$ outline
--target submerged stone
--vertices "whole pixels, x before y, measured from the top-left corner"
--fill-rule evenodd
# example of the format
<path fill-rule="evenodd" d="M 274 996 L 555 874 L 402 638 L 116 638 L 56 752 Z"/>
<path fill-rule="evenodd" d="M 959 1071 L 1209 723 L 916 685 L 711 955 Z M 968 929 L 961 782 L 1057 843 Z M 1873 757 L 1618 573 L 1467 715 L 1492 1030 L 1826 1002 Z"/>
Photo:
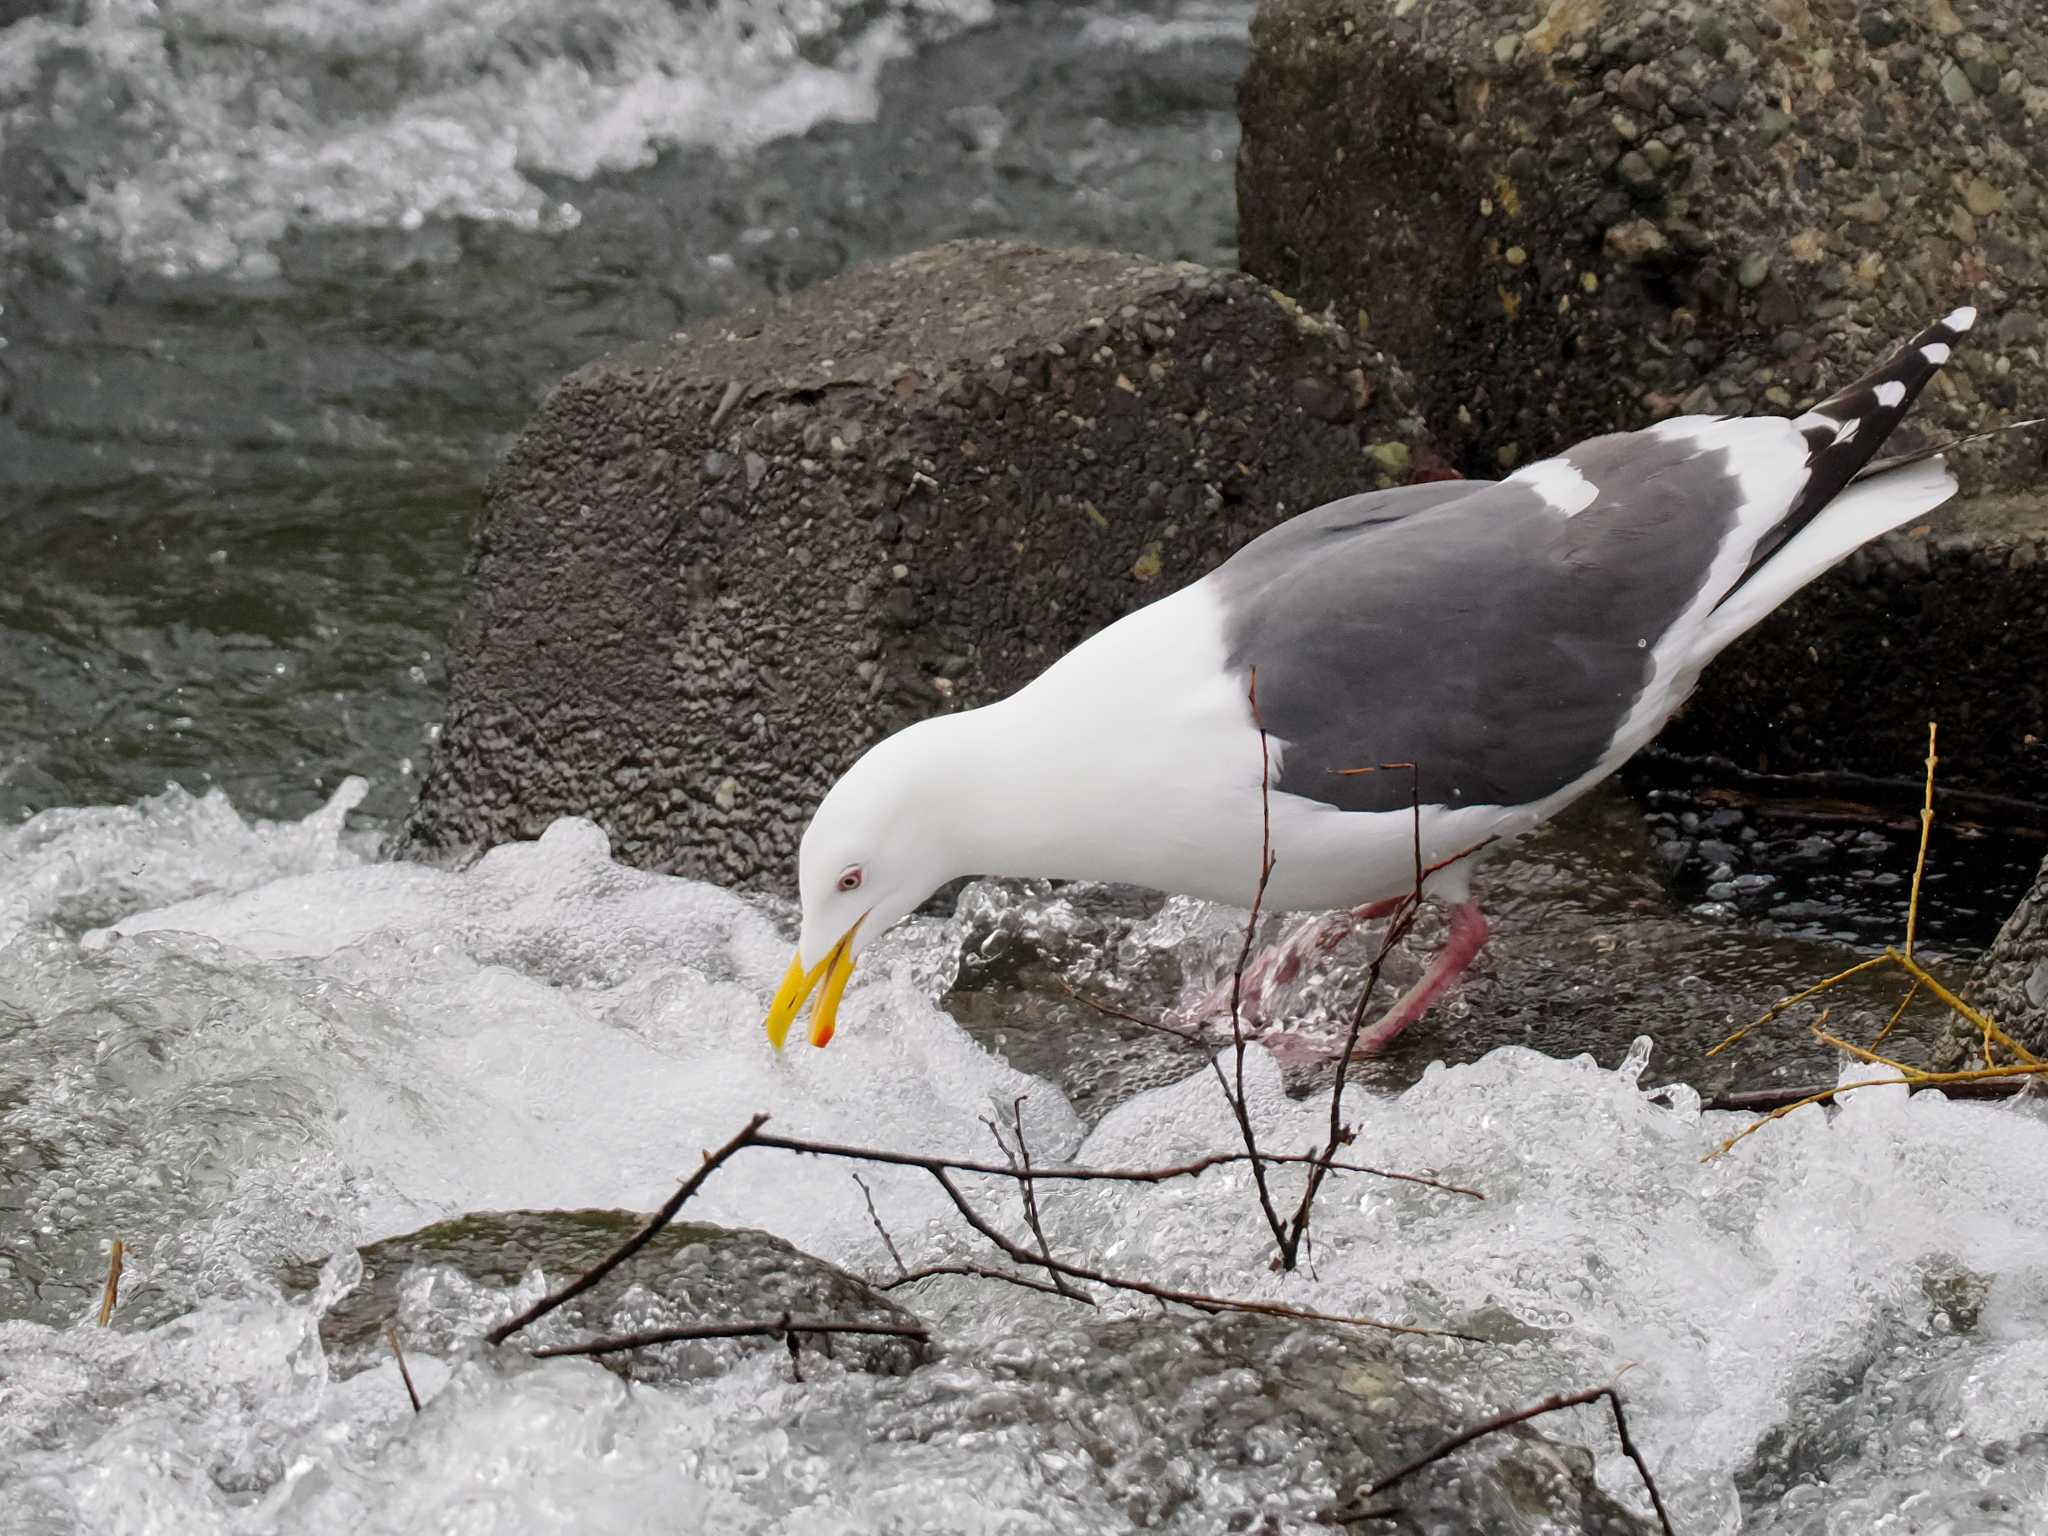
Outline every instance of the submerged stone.
<path fill-rule="evenodd" d="M 363 1280 L 321 1319 L 322 1342 L 342 1375 L 353 1374 L 388 1357 L 385 1327 L 397 1323 L 404 1347 L 424 1354 L 449 1355 L 530 1299 L 488 1308 L 488 1317 L 446 1295 L 452 1278 L 473 1302 L 472 1286 L 508 1292 L 537 1270 L 550 1290 L 587 1271 L 640 1227 L 644 1212 L 589 1210 L 476 1212 L 362 1247 Z M 915 1325 L 918 1319 L 862 1281 L 766 1232 L 679 1221 L 664 1229 L 626 1263 L 507 1346 L 551 1344 L 671 1326 L 777 1320 L 782 1315 Z M 775 1337 L 665 1345 L 606 1358 L 630 1365 L 637 1380 L 704 1373 L 746 1353 L 788 1347 Z M 868 1370 L 902 1371 L 924 1357 L 924 1347 L 903 1338 L 845 1336 L 802 1338 L 801 1349 L 826 1349 L 834 1358 Z M 300 1263 L 283 1272 L 289 1290 L 311 1292 L 320 1266 Z"/>

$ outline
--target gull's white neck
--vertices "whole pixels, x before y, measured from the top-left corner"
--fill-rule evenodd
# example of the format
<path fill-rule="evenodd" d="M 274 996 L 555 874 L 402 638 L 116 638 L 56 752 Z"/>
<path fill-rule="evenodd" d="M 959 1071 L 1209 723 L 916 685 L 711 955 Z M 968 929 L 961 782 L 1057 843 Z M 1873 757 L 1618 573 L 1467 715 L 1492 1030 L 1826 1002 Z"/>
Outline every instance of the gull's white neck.
<path fill-rule="evenodd" d="M 924 807 L 955 874 L 1081 879 L 1134 883 L 1243 903 L 1256 885 L 1260 845 L 1258 744 L 1248 705 L 1229 675 L 1213 599 L 1200 582 L 1122 619 L 1068 654 L 1022 691 L 997 704 L 917 726 L 918 778 L 931 791 Z"/>

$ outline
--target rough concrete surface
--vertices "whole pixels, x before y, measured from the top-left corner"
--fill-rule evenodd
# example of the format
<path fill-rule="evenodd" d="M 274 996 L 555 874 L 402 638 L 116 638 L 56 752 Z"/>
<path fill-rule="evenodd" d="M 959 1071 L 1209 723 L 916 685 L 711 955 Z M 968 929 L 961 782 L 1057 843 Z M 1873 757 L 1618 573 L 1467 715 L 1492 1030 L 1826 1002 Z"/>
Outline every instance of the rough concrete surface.
<path fill-rule="evenodd" d="M 1848 380 L 1929 319 L 1970 301 L 1985 320 L 1915 415 L 1913 430 L 1946 435 L 2042 411 L 2048 317 L 2048 37 L 2036 0 L 1773 0 L 1736 6 L 1685 0 L 1261 0 L 1240 99 L 1239 234 L 1244 266 L 1316 308 L 1332 304 L 1413 371 L 1441 443 L 1468 473 L 1493 473 L 1602 431 L 1639 426 L 1672 412 L 1784 412 Z M 2048 440 L 2037 433 L 1985 451 L 1987 489 L 2039 484 Z"/>
<path fill-rule="evenodd" d="M 557 815 L 587 815 L 604 826 L 621 861 L 733 883 L 787 884 L 802 824 L 821 793 L 868 743 L 926 713 L 999 697 L 1108 620 L 1193 578 L 1265 526 L 1326 500 L 1433 472 L 1410 383 L 1392 362 L 1245 276 L 1118 255 L 963 241 L 905 257 L 580 370 L 558 386 L 496 473 L 473 539 L 469 598 L 453 639 L 447 724 L 401 844 L 413 856 L 459 857 L 500 841 L 537 836 Z"/>
<path fill-rule="evenodd" d="M 2019 1043 L 2036 1054 L 2048 1059 L 2048 860 L 2044 864 L 2032 888 L 2010 916 L 1971 979 L 1967 998 L 1986 1012 Z M 1948 1067 L 1980 1065 L 1981 1033 L 1957 1018 L 1952 1024 L 1937 1060 Z"/>
<path fill-rule="evenodd" d="M 1975 499 L 1949 504 L 1919 524 L 1876 541 L 1786 603 L 1709 667 L 1693 699 L 1658 739 L 1658 748 L 1684 758 L 1724 758 L 1744 771 L 1768 774 L 1859 774 L 1916 785 L 1922 776 L 1927 723 L 1939 723 L 1939 786 L 2048 806 L 2048 493 Z"/>

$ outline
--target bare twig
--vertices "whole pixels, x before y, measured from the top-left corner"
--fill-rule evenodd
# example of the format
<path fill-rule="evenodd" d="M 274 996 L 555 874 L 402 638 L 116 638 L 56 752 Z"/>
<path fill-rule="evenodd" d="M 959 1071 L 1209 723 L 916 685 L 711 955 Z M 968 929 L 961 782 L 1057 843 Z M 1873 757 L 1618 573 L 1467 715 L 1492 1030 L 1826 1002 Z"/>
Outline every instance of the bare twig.
<path fill-rule="evenodd" d="M 1902 1075 L 1882 1078 L 1868 1078 L 1816 1091 L 1807 1096 L 1779 1105 L 1702 1157 L 1701 1162 L 1712 1161 L 1730 1150 L 1741 1141 L 1770 1123 L 1810 1104 L 1827 1102 L 1849 1092 L 1872 1087 L 1904 1086 L 1909 1088 L 1936 1087 L 1947 1089 L 1952 1084 L 1981 1085 L 1996 1083 L 2014 1083 L 2021 1087 L 2031 1078 L 2048 1076 L 2048 1063 L 2023 1064 L 1950 1072 L 1929 1072 L 1913 1069 Z"/>
<path fill-rule="evenodd" d="M 790 1317 L 787 1313 L 776 1320 L 718 1324 L 699 1324 L 655 1329 L 542 1348 L 531 1351 L 536 1358 L 600 1355 L 668 1343 L 753 1337 L 785 1339 L 801 1334 L 830 1335 L 863 1335 L 905 1338 L 929 1343 L 929 1331 L 924 1325 Z"/>
<path fill-rule="evenodd" d="M 1920 815 L 1921 828 L 1919 845 L 1911 888 L 1904 946 L 1905 959 L 1911 960 L 1914 952 L 1920 893 L 1934 817 L 1933 798 L 1936 764 L 1936 722 L 1930 721 L 1928 727 L 1928 747 L 1923 805 Z"/>
<path fill-rule="evenodd" d="M 760 1126 L 768 1120 L 767 1114 L 757 1114 L 731 1139 L 715 1151 L 704 1154 L 701 1166 L 630 1238 L 583 1275 L 547 1295 L 512 1318 L 491 1329 L 484 1337 L 495 1346 L 590 1288 L 640 1250 L 660 1232 L 721 1164 L 755 1140 Z"/>
<path fill-rule="evenodd" d="M 1018 1186 L 1028 1228 L 1038 1243 L 1040 1254 L 1049 1262 L 1051 1255 L 1049 1242 L 1044 1233 L 1037 1206 L 1036 1193 L 1027 1151 L 1021 1166 L 1017 1157 L 993 1120 L 983 1116 L 982 1121 L 1006 1159 Z M 1094 1305 L 1093 1300 L 1073 1288 L 1055 1268 L 1049 1268 L 1053 1287 L 1060 1296 Z M 1013 1105 L 1019 1144 L 1023 1147 L 1023 1134 L 1021 1122 L 1021 1104 L 1027 1095 L 1019 1095 Z"/>
<path fill-rule="evenodd" d="M 1055 977 L 1054 982 L 1073 999 L 1085 1006 L 1106 1016 L 1166 1035 L 1186 1045 L 1201 1048 L 1202 1042 L 1198 1031 L 1181 1029 L 1141 1016 L 1085 994 L 1067 983 L 1063 978 Z"/>
<path fill-rule="evenodd" d="M 1054 1269 L 1070 1278 L 1136 1294 L 1210 1314 L 1247 1313 L 1370 1328 L 1388 1332 L 1455 1338 L 1474 1343 L 1490 1342 L 1473 1335 L 1415 1325 L 1403 1325 L 1366 1317 L 1325 1313 L 1261 1301 L 1217 1297 L 1160 1286 L 1132 1278 L 1114 1276 L 1079 1264 L 1039 1255 L 1011 1240 L 979 1213 L 944 1170 L 933 1170 L 933 1175 L 967 1223 L 1016 1263 L 1038 1268 Z"/>
<path fill-rule="evenodd" d="M 892 1166 L 1021 1179 L 1021 1171 L 1012 1166 L 765 1134 L 756 1136 L 750 1144 L 766 1149 Z M 1197 1177 L 1213 1168 L 1249 1162 L 1246 1152 L 1210 1154 L 1183 1164 L 1151 1168 L 1103 1168 L 1069 1165 L 1034 1165 L 1030 1177 L 1040 1181 L 1099 1182 L 1157 1184 L 1185 1177 Z M 1330 1169 L 1412 1183 L 1473 1199 L 1484 1199 L 1482 1192 L 1424 1175 L 1392 1171 L 1357 1163 L 1333 1161 Z M 1261 1159 L 1270 1164 L 1300 1164 L 1321 1162 L 1320 1154 L 1289 1154 L 1260 1152 Z"/>
<path fill-rule="evenodd" d="M 1248 703 L 1257 732 L 1261 764 L 1261 845 L 1259 874 L 1231 982 L 1230 1015 L 1234 1055 L 1235 1091 L 1214 1055 L 1208 1059 L 1238 1125 L 1245 1146 L 1261 1211 L 1280 1249 L 1280 1258 L 1285 1268 L 1293 1268 L 1294 1253 L 1274 1203 L 1246 1097 L 1244 1072 L 1247 1044 L 1242 1021 L 1242 985 L 1275 861 L 1271 846 L 1270 792 L 1271 762 L 1268 737 L 1257 701 L 1257 668 L 1249 668 Z"/>
<path fill-rule="evenodd" d="M 1027 1096 L 1020 1094 L 1013 1101 L 1012 1110 L 1014 1131 L 1017 1139 L 1015 1158 L 1021 1165 L 1020 1191 L 1028 1227 L 1038 1242 L 1041 1253 L 1050 1261 L 1051 1249 L 1042 1225 L 1028 1144 L 1021 1116 L 1021 1106 Z M 1049 1268 L 1053 1283 L 1063 1294 L 1093 1306 L 1092 1299 L 1075 1289 L 1054 1269 Z M 1004 1149 L 1006 1157 L 1011 1157 L 1011 1152 L 998 1133 L 996 1140 Z"/>
<path fill-rule="evenodd" d="M 945 1263 L 921 1267 L 913 1271 L 907 1271 L 894 1280 L 875 1286 L 880 1291 L 890 1291 L 929 1278 L 944 1276 L 957 1276 L 997 1281 L 1046 1294 L 1074 1300 L 1087 1300 L 1068 1290 L 1062 1290 L 1053 1285 L 992 1267 L 960 1263 Z"/>
<path fill-rule="evenodd" d="M 1886 1024 L 1874 1039 L 1873 1044 L 1880 1044 L 1892 1034 L 1920 992 L 1921 984 L 1916 978 L 1904 995 Z"/>
<path fill-rule="evenodd" d="M 851 1176 L 861 1190 L 872 1222 L 900 1276 L 908 1275 L 908 1270 L 889 1232 L 879 1216 L 871 1191 L 859 1174 L 855 1173 Z"/>
<path fill-rule="evenodd" d="M 1635 1466 L 1649 1496 L 1664 1536 L 1676 1535 L 1651 1472 L 1629 1433 L 1622 1397 L 1611 1382 L 1595 1389 L 1549 1397 L 1529 1407 L 1504 1413 L 1472 1425 L 1360 1491 L 1363 1498 L 1371 1498 L 1478 1439 L 1554 1412 L 1606 1400 L 1611 1407 L 1621 1448 Z M 1360 1519 L 1372 1511 L 1336 1512 L 1331 1518 L 1341 1521 Z"/>
<path fill-rule="evenodd" d="M 1994 1043 L 2009 1052 L 2017 1062 L 2030 1066 L 2041 1065 L 2041 1059 L 2010 1036 L 1994 1021 L 1956 996 L 1915 960 L 1892 949 L 1887 949 L 1885 955 L 1955 1013 L 1980 1030 L 1988 1047 Z"/>
<path fill-rule="evenodd" d="M 1425 879 L 1420 831 L 1419 770 L 1415 762 L 1377 765 L 1384 770 L 1407 769 L 1411 780 L 1412 849 L 1414 868 L 1413 889 L 1398 903 L 1369 968 L 1352 1011 L 1345 1043 L 1331 1091 L 1329 1134 L 1322 1156 L 1312 1164 L 1298 1205 L 1281 1243 L 1284 1267 L 1293 1268 L 1307 1233 L 1315 1199 L 1340 1148 L 1354 1139 L 1354 1134 L 1342 1123 L 1342 1103 L 1349 1072 L 1370 1004 L 1377 991 L 1386 959 L 1411 930 L 1420 910 Z"/>
<path fill-rule="evenodd" d="M 385 1331 L 386 1338 L 399 1370 L 413 1412 L 417 1414 L 422 1410 L 422 1403 L 410 1374 L 395 1326 L 387 1324 Z"/>
<path fill-rule="evenodd" d="M 1753 1030 L 1771 1022 L 1796 1005 L 1831 989 L 1854 976 L 1888 964 L 1887 959 L 1881 955 L 1864 960 L 1799 992 L 1776 1001 L 1757 1019 L 1728 1036 L 1705 1053 L 1709 1059 L 1734 1046 Z"/>
<path fill-rule="evenodd" d="M 118 1303 L 120 1281 L 123 1271 L 125 1250 L 123 1241 L 117 1237 L 112 1242 L 109 1258 L 109 1265 L 96 1325 L 103 1328 L 108 1326 Z"/>
<path fill-rule="evenodd" d="M 1703 1097 L 1699 1108 L 1709 1111 L 1763 1112 L 1791 1105 L 1831 1102 L 1838 1089 L 1816 1086 L 1792 1087 L 1742 1091 Z M 2002 1073 L 1992 1080 L 1937 1085 L 1907 1080 L 1907 1086 L 1914 1092 L 1939 1086 L 1945 1097 L 1960 1100 L 1993 1101 L 2006 1099 L 2026 1090 L 2033 1078 Z M 1651 1096 L 1656 1098 L 1666 1090 L 1655 1090 Z"/>

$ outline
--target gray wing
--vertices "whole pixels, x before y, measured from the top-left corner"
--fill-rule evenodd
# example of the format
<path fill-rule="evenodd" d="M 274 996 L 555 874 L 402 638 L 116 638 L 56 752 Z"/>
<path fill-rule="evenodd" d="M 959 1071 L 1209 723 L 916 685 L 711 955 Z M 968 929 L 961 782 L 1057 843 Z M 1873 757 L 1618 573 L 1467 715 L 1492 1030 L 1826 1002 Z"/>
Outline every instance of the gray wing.
<path fill-rule="evenodd" d="M 1278 788 L 1351 811 L 1399 810 L 1411 802 L 1407 773 L 1343 776 L 1341 770 L 1392 762 L 1416 762 L 1424 805 L 1526 804 L 1543 798 L 1595 768 L 1652 672 L 1652 648 L 1701 590 L 1743 501 L 1725 453 L 1639 433 L 1591 440 L 1570 451 L 1570 462 L 1598 492 L 1592 504 L 1567 517 L 1530 484 L 1450 482 L 1331 504 L 1255 541 L 1215 572 L 1233 669 L 1256 668 L 1260 717 L 1286 748 Z"/>
<path fill-rule="evenodd" d="M 1234 570 L 1242 574 L 1256 571 L 1267 577 L 1282 575 L 1295 562 L 1312 557 L 1331 543 L 1426 512 L 1490 488 L 1492 481 L 1446 480 L 1359 494 L 1335 500 L 1288 519 L 1242 546 L 1220 570 Z"/>

